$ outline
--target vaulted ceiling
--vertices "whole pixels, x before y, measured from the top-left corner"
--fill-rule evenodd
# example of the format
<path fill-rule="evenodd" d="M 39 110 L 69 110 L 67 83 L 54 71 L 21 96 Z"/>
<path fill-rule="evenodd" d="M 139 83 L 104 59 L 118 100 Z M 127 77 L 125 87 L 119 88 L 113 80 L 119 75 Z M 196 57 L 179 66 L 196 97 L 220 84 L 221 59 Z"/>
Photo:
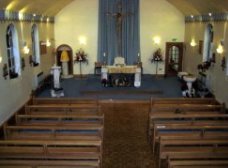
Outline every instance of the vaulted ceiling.
<path fill-rule="evenodd" d="M 46 15 L 50 16 L 54 16 L 63 8 L 74 0 L 0 0 L 0 9 L 5 9 L 14 11 L 18 11 L 26 13 L 33 13 Z M 227 12 L 228 10 L 228 0 L 166 0 L 175 6 L 178 9 L 185 15 L 192 15 L 205 14 L 210 12 L 214 13 L 218 13 Z"/>
<path fill-rule="evenodd" d="M 74 0 L 0 0 L 0 9 L 5 9 L 15 11 L 21 11 L 19 12 L 34 14 L 32 13 L 39 14 L 50 16 L 55 16 L 60 10 L 73 1 Z"/>
<path fill-rule="evenodd" d="M 211 13 L 223 13 L 228 11 L 228 0 L 166 0 L 169 2 L 174 5 L 178 9 L 185 15 L 195 15 Z"/>

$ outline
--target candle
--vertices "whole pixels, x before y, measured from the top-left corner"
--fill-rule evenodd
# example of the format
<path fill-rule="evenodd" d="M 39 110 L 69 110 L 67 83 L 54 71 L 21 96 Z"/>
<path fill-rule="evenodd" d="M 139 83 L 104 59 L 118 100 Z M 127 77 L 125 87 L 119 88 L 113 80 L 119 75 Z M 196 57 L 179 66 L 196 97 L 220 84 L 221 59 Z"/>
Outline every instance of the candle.
<path fill-rule="evenodd" d="M 105 51 L 103 54 L 104 58 L 106 55 Z"/>

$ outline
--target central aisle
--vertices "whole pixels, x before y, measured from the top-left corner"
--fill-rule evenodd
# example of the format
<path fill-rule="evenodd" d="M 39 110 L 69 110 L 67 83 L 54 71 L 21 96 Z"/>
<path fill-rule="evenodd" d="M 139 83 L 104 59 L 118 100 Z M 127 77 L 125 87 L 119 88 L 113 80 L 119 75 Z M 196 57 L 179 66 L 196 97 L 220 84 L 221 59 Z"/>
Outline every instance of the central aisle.
<path fill-rule="evenodd" d="M 149 106 L 149 101 L 134 102 L 132 101 L 128 103 L 118 103 L 111 101 L 106 103 L 102 103 L 102 111 L 105 112 L 105 121 L 103 159 L 103 167 L 106 168 L 153 168 L 153 160 L 152 156 L 151 147 L 147 140 L 147 129 Z"/>

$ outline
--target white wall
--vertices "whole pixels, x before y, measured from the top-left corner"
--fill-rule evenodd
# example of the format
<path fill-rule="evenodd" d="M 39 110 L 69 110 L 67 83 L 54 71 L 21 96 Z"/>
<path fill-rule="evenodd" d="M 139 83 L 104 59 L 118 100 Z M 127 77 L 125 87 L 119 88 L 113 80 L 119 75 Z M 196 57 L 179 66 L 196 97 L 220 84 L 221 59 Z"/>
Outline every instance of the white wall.
<path fill-rule="evenodd" d="M 97 55 L 98 33 L 98 5 L 99 0 L 78 0 L 74 1 L 64 8 L 55 18 L 56 19 L 55 26 L 55 32 L 56 46 L 63 44 L 67 44 L 71 46 L 73 50 L 73 55 L 75 56 L 76 51 L 82 47 L 88 55 L 89 65 L 82 65 L 82 73 L 85 74 L 94 73 L 94 63 L 97 59 Z M 86 38 L 86 45 L 81 45 L 79 42 L 80 35 Z M 79 65 L 74 63 L 74 74 L 79 74 Z"/>
<path fill-rule="evenodd" d="M 63 9 L 56 17 L 55 30 L 55 37 L 57 46 L 63 44 L 67 44 L 71 46 L 74 51 L 74 55 L 78 48 L 83 47 L 89 56 L 89 65 L 83 65 L 83 73 L 87 74 L 94 72 L 94 63 L 97 59 L 98 26 L 98 12 L 99 0 L 78 0 L 74 1 Z M 140 0 L 140 27 L 141 53 L 143 64 L 144 69 L 144 73 L 155 74 L 155 65 L 150 63 L 149 59 L 154 51 L 157 47 L 153 44 L 152 38 L 157 35 L 161 37 L 161 47 L 164 53 L 165 49 L 165 42 L 170 41 L 174 38 L 182 42 L 184 39 L 184 31 L 185 27 L 184 20 L 184 16 L 173 6 L 165 0 Z M 87 45 L 81 46 L 78 39 L 82 35 L 87 38 Z M 74 64 L 74 74 L 79 74 L 79 68 L 78 64 Z M 160 68 L 159 74 L 164 72 L 164 64 L 162 64 Z"/>
<path fill-rule="evenodd" d="M 149 74 L 155 74 L 156 70 L 156 65 L 149 63 L 154 51 L 158 48 L 162 49 L 163 56 L 165 57 L 165 46 L 166 42 L 170 42 L 174 39 L 177 39 L 177 42 L 183 42 L 184 40 L 185 23 L 184 19 L 184 15 L 168 2 L 165 0 L 140 0 L 140 34 L 141 52 L 143 65 L 144 69 L 144 73 Z M 161 39 L 161 44 L 158 46 L 154 43 L 153 38 L 158 35 Z M 164 62 L 159 64 L 158 71 L 159 74 L 164 74 Z"/>
<path fill-rule="evenodd" d="M 52 53 L 52 47 L 47 48 L 47 54 L 41 55 L 41 63 L 38 67 L 34 68 L 29 65 L 29 55 L 26 55 L 22 52 L 23 44 L 26 41 L 30 49 L 30 55 L 31 53 L 31 30 L 32 24 L 27 22 L 9 22 L 5 21 L 0 23 L 0 36 L 1 40 L 0 47 L 0 55 L 3 59 L 1 64 L 0 62 L 0 72 L 1 70 L 0 77 L 0 124 L 13 114 L 17 110 L 30 98 L 31 92 L 33 88 L 33 76 L 38 74 L 39 72 L 43 71 L 45 75 L 49 74 L 50 68 L 54 61 L 54 57 Z M 9 79 L 9 75 L 5 80 L 2 75 L 3 74 L 2 69 L 4 64 L 8 64 L 7 52 L 6 47 L 6 33 L 7 27 L 10 23 L 14 24 L 17 30 L 18 35 L 20 52 L 21 56 L 25 58 L 25 62 L 26 66 L 24 70 L 22 70 L 21 76 L 15 79 Z M 54 35 L 54 28 L 53 24 L 47 23 L 38 24 L 39 30 L 39 39 L 46 42 L 46 39 L 53 39 Z"/>
<path fill-rule="evenodd" d="M 221 102 L 225 102 L 227 107 L 228 103 L 228 77 L 225 72 L 227 69 L 224 71 L 222 70 L 221 65 L 222 56 L 225 56 L 227 61 L 228 41 L 228 33 L 227 22 L 212 22 L 214 33 L 214 43 L 213 52 L 217 54 L 216 55 L 216 63 L 212 66 L 209 69 L 206 73 L 207 73 L 208 78 L 208 82 L 211 90 L 214 94 L 215 95 L 217 100 Z M 197 65 L 202 63 L 202 61 L 203 55 L 199 53 L 199 40 L 204 40 L 204 34 L 206 27 L 208 23 L 202 22 L 198 22 L 196 23 L 187 23 L 186 26 L 185 37 L 186 45 L 186 49 L 184 61 L 184 67 L 185 71 L 186 71 L 193 74 L 198 75 Z M 224 51 L 225 51 L 222 55 L 218 54 L 216 52 L 216 48 L 217 48 L 221 40 L 224 40 Z M 195 39 L 197 46 L 193 47 L 189 46 L 192 39 Z"/>

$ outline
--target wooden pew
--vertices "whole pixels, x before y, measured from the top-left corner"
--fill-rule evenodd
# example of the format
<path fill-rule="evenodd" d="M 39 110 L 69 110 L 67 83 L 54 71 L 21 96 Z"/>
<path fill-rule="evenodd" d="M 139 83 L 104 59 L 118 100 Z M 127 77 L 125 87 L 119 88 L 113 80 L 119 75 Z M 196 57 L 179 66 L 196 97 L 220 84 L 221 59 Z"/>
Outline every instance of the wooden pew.
<path fill-rule="evenodd" d="M 149 119 L 149 127 L 148 125 L 149 136 L 151 136 L 151 131 L 153 128 L 154 122 L 157 121 L 178 121 L 183 120 L 188 121 L 205 120 L 213 120 L 215 119 L 226 120 L 227 122 L 228 118 L 228 114 L 223 113 L 214 111 L 215 112 L 202 112 L 194 111 L 192 112 L 179 113 L 173 112 L 158 112 L 150 114 Z"/>
<path fill-rule="evenodd" d="M 86 161 L 68 160 L 36 160 L 38 159 L 32 160 L 33 159 L 28 160 L 22 159 L 24 160 L 6 159 L 8 160 L 0 160 L 0 168 L 98 168 L 101 166 L 95 161 Z"/>
<path fill-rule="evenodd" d="M 161 161 L 166 159 L 170 157 L 170 159 L 175 157 L 183 160 L 188 159 L 219 159 L 217 158 L 224 159 L 228 159 L 228 139 L 205 139 L 207 138 L 191 139 L 190 137 L 187 139 L 166 139 L 163 137 L 160 138 L 159 149 L 159 168 L 161 165 Z"/>
<path fill-rule="evenodd" d="M 156 99 L 152 98 L 151 99 L 151 103 L 152 105 L 159 104 L 220 104 L 213 98 L 154 98 Z"/>
<path fill-rule="evenodd" d="M 227 168 L 228 166 L 228 160 L 204 160 L 206 159 L 199 160 L 195 160 L 191 159 L 193 160 L 173 160 L 169 161 L 169 163 L 168 167 L 171 168 Z"/>
<path fill-rule="evenodd" d="M 96 161 L 86 161 L 68 160 L 44 160 L 32 159 L 28 160 L 24 159 L 23 160 L 9 159 L 1 159 L 0 162 L 0 168 L 100 168 L 100 163 L 99 163 Z"/>
<path fill-rule="evenodd" d="M 19 160 L 22 159 L 32 159 L 49 160 L 47 159 L 54 160 L 58 160 L 62 161 L 66 160 L 77 161 L 81 161 L 81 163 L 85 160 L 84 165 L 88 164 L 87 161 L 90 161 L 94 163 L 99 164 L 101 163 L 102 155 L 101 156 L 102 150 L 102 142 L 101 140 L 97 140 L 69 141 L 63 140 L 65 141 L 54 141 L 32 140 L 26 141 L 28 140 L 5 140 L 2 141 L 0 141 L 0 160 L 13 159 Z"/>
<path fill-rule="evenodd" d="M 5 123 L 2 127 L 1 135 L 4 135 L 4 139 L 0 139 L 0 166 L 6 167 L 29 168 L 27 167 L 36 168 L 57 168 L 100 168 L 102 161 L 102 152 L 104 121 L 104 115 L 100 113 L 99 102 L 94 100 L 58 99 L 33 99 L 33 102 L 26 103 L 24 112 L 20 111 L 14 115 L 14 117 Z"/>
<path fill-rule="evenodd" d="M 87 111 L 94 112 L 99 112 L 99 107 L 95 106 L 97 107 L 86 105 L 88 106 L 80 105 L 64 105 L 66 104 L 62 105 L 61 104 L 57 105 L 52 105 L 54 104 L 49 105 L 45 104 L 46 105 L 30 105 L 25 107 L 25 113 L 28 114 L 32 113 L 33 112 L 65 112 L 67 113 L 80 111 L 79 112 Z"/>
<path fill-rule="evenodd" d="M 228 139 L 228 125 L 227 121 L 196 121 L 190 122 L 186 121 L 172 122 L 167 121 L 165 122 L 158 122 L 154 123 L 152 137 L 152 145 L 153 153 L 155 153 L 156 148 L 156 145 L 161 137 L 168 137 L 171 139 L 182 139 L 185 137 L 189 137 L 194 138 L 192 137 L 199 138 L 204 138 L 215 137 L 224 138 Z"/>
<path fill-rule="evenodd" d="M 4 131 L 5 139 L 37 139 L 35 138 L 42 139 L 86 139 L 103 139 L 103 135 L 104 115 L 92 114 L 87 115 L 83 114 L 51 114 L 39 113 L 37 114 L 24 115 L 18 114 L 15 115 L 16 121 L 13 125 L 9 125 L 5 124 Z"/>
<path fill-rule="evenodd" d="M 48 139 L 50 138 L 55 140 L 62 139 L 103 139 L 103 125 L 99 124 L 95 124 L 91 125 L 79 125 L 75 126 L 67 125 L 68 126 L 60 125 L 27 125 L 7 126 L 5 128 L 5 139 L 38 139 L 44 139 L 42 138 Z"/>
<path fill-rule="evenodd" d="M 223 105 L 213 105 L 197 104 L 178 104 L 180 105 L 172 104 L 164 104 L 166 105 L 161 105 L 153 106 L 152 111 L 151 109 L 151 113 L 158 112 L 173 112 L 180 113 L 188 111 L 196 111 L 200 112 L 209 111 L 217 111 L 224 112 L 223 109 L 224 108 Z"/>
<path fill-rule="evenodd" d="M 98 106 L 99 104 L 99 100 L 97 99 L 85 99 L 69 98 L 33 98 L 32 100 L 32 104 L 35 105 L 49 104 L 48 105 L 52 104 L 57 105 L 55 104 L 70 105 L 74 104 L 81 105 L 87 105 L 92 106 L 90 105 Z"/>
<path fill-rule="evenodd" d="M 70 114 L 60 114 L 56 115 L 50 114 L 33 114 L 29 115 L 16 115 L 16 123 L 19 124 L 34 124 L 39 123 L 39 124 L 43 123 L 47 124 L 48 121 L 51 124 L 62 124 L 66 125 L 74 123 L 79 124 L 98 123 L 103 124 L 104 122 L 104 115 L 91 114 L 89 115 Z"/>

